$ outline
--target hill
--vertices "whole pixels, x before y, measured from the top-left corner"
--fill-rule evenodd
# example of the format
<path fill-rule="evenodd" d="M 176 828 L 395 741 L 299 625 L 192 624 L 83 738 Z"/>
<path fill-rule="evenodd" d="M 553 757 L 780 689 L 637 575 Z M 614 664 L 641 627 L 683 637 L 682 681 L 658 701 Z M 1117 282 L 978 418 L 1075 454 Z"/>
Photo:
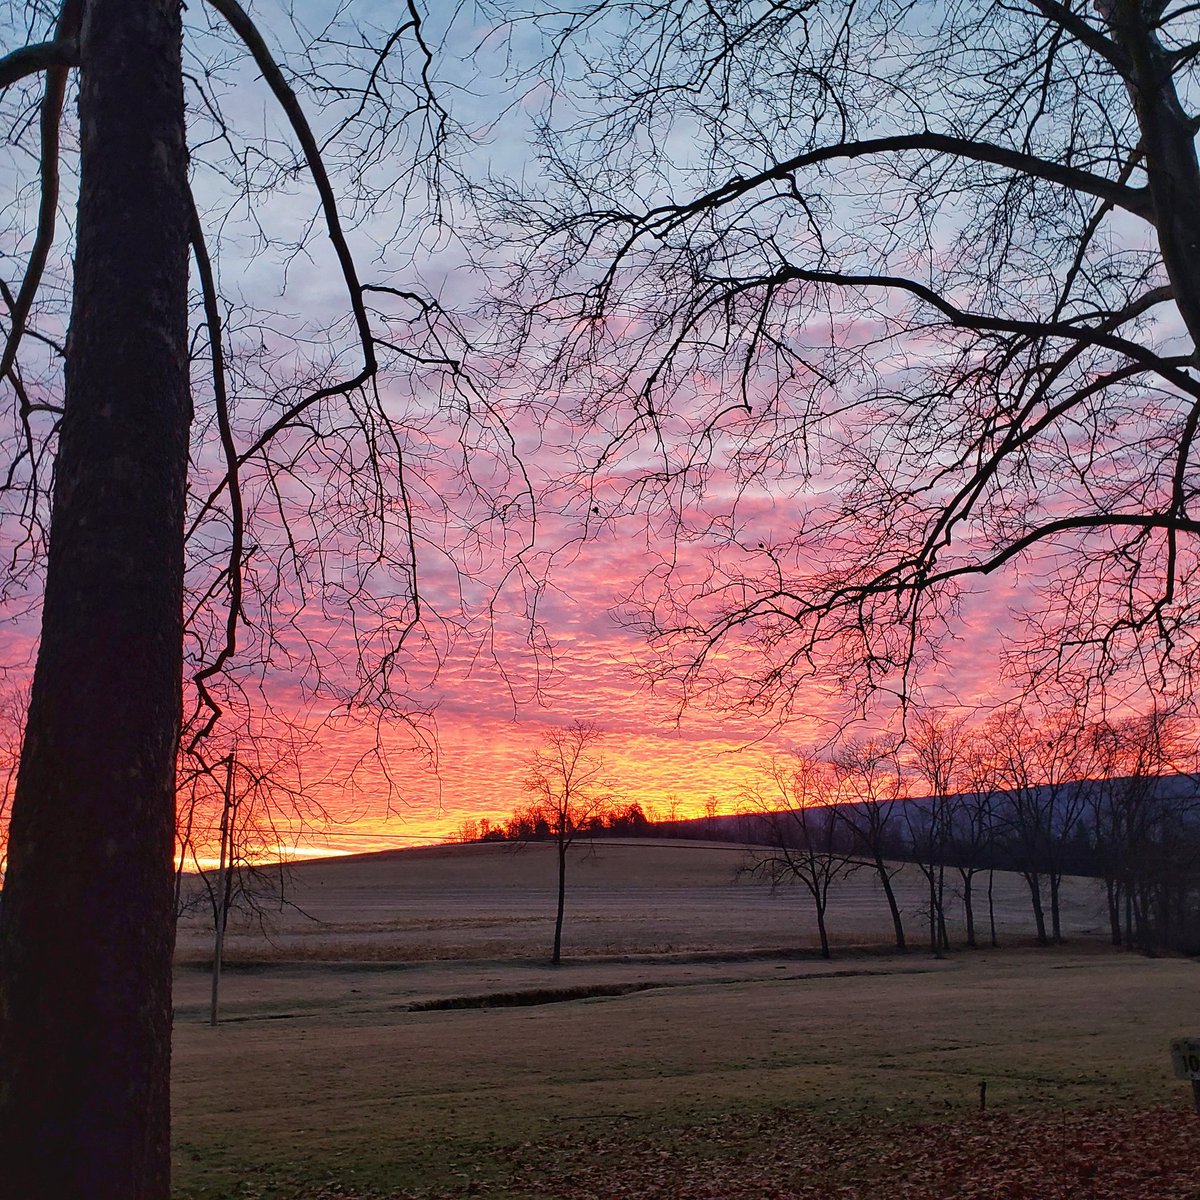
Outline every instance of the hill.
<path fill-rule="evenodd" d="M 547 954 L 553 916 L 555 865 L 552 845 L 488 843 L 399 850 L 297 864 L 289 868 L 282 899 L 268 897 L 259 913 L 233 913 L 225 951 L 229 962 L 327 959 L 381 961 L 538 958 Z M 807 896 L 796 887 L 770 888 L 746 875 L 754 848 L 730 844 L 654 839 L 598 840 L 571 848 L 564 951 L 570 957 L 712 953 L 727 954 L 812 950 L 818 940 Z M 834 946 L 886 945 L 890 939 L 889 913 L 872 876 L 862 872 L 837 885 L 830 904 L 829 921 Z M 1027 891 L 1018 876 L 996 874 L 994 900 L 999 934 L 1010 943 L 1030 936 Z M 1102 934 L 1099 895 L 1092 881 L 1068 881 L 1064 918 L 1069 938 Z M 211 955 L 211 916 L 200 907 L 181 918 L 177 953 L 181 962 L 197 962 Z M 916 934 L 926 891 L 915 867 L 904 866 L 895 882 L 902 907 Z M 961 939 L 959 904 L 951 903 L 952 938 Z"/>

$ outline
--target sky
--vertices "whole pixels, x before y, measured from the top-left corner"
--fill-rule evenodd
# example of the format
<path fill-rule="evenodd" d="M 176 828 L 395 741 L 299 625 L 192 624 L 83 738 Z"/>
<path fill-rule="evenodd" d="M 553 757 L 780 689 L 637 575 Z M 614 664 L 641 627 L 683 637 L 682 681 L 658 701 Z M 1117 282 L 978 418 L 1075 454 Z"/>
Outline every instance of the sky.
<path fill-rule="evenodd" d="M 422 110 L 421 55 L 409 38 L 389 80 L 395 87 L 388 123 L 371 124 L 381 111 L 346 101 L 313 121 L 328 144 L 342 211 L 363 280 L 406 293 L 370 295 L 378 329 L 396 346 L 378 389 L 346 409 L 313 410 L 320 437 L 290 434 L 246 467 L 246 499 L 255 523 L 248 573 L 263 599 L 249 602 L 238 687 L 304 732 L 303 792 L 328 817 L 292 824 L 282 797 L 273 840 L 291 853 L 344 853 L 451 837 L 467 818 L 501 819 L 522 803 L 526 763 L 548 730 L 578 720 L 593 722 L 618 795 L 658 815 L 700 815 L 711 799 L 729 813 L 771 755 L 819 746 L 847 715 L 847 690 L 835 672 L 819 671 L 796 692 L 786 717 L 694 703 L 681 708 L 670 682 L 649 686 L 655 660 L 639 630 L 636 598 L 672 557 L 684 576 L 701 579 L 711 542 L 672 538 L 668 523 L 624 506 L 620 489 L 653 461 L 650 442 L 633 440 L 594 494 L 578 492 L 574 408 L 586 407 L 604 372 L 560 376 L 554 387 L 528 363 L 511 364 L 494 313 L 481 307 L 486 289 L 514 273 L 521 251 L 494 227 L 490 244 L 476 237 L 463 183 L 498 175 L 531 187 L 542 182 L 528 142 L 554 82 L 534 65 L 528 28 L 505 38 L 470 7 L 432 6 L 427 35 L 436 90 L 460 128 L 459 156 L 434 186 L 430 113 Z M 353 373 L 358 355 L 345 318 L 345 293 L 288 131 L 254 72 L 213 34 L 202 9 L 190 15 L 195 188 L 226 299 L 228 345 L 240 398 L 235 422 L 240 446 L 252 444 L 286 397 L 327 372 Z M 1037 596 L 1035 571 L 1005 573 L 963 594 L 942 657 L 923 672 L 924 700 L 962 710 L 995 702 L 1006 693 L 999 669 L 1004 636 Z M 732 433 L 714 447 L 713 491 L 687 503 L 769 547 L 788 537 L 803 507 L 822 498 L 791 476 L 734 477 Z M 333 9 L 317 0 L 291 7 L 255 6 L 264 28 L 291 59 L 301 96 L 310 99 L 367 77 L 345 30 L 336 30 L 327 53 L 304 56 L 303 48 Z M 8 689 L 19 698 L 36 643 L 36 570 L 26 585 L 10 581 L 8 619 L 0 629 L 0 662 Z M 408 620 L 412 537 L 423 609 L 382 706 L 357 664 L 376 662 L 389 643 L 373 627 Z M 816 346 L 827 336 L 880 341 L 886 312 L 818 312 L 792 331 L 798 345 Z M 198 370 L 193 493 L 202 496 L 223 471 L 202 372 Z M 61 285 L 39 312 L 40 329 L 61 336 L 69 268 L 72 177 L 67 171 L 53 277 Z M 27 253 L 33 201 L 23 162 L 8 165 L 0 184 L 20 202 L 2 236 L 6 257 Z M 202 595 L 219 567 L 227 526 L 219 506 L 194 535 L 192 588 Z M 726 405 L 721 385 L 698 367 L 677 385 L 701 413 Z M 597 333 L 633 346 L 648 335 L 646 313 L 626 310 Z M 686 124 L 672 128 L 666 148 L 683 176 L 694 156 Z M 365 25 L 393 20 L 390 4 L 358 3 L 351 11 Z M 435 299 L 455 320 L 425 320 L 408 292 Z M 557 118 L 565 126 L 589 111 L 555 92 Z M 872 368 L 902 380 L 909 363 L 880 353 Z M 33 382 L 50 400 L 61 383 L 51 363 Z M 872 730 L 892 719 L 885 698 L 861 729 Z M 443 354 L 466 362 L 465 378 L 436 362 Z M 371 699 L 348 716 L 338 708 L 353 694 Z M 368 451 L 375 452 L 383 494 L 375 492 Z M 4 547 L 19 559 L 21 541 L 9 532 Z M 599 429 L 615 428 L 613 410 L 600 414 Z"/>

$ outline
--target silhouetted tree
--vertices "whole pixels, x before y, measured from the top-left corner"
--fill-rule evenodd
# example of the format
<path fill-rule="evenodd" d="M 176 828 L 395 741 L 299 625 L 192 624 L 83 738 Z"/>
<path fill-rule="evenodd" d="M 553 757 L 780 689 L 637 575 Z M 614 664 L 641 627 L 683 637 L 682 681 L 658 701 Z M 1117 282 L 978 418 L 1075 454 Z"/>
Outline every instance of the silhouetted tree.
<path fill-rule="evenodd" d="M 452 325 L 402 278 L 361 281 L 338 207 L 340 186 L 361 218 L 421 200 L 449 130 L 432 90 L 431 57 L 418 9 L 409 3 L 389 28 L 347 27 L 344 9 L 317 39 L 281 22 L 303 64 L 287 71 L 239 0 L 214 0 L 185 10 L 178 0 L 63 0 L 61 6 L 37 1 L 3 16 L 6 29 L 31 42 L 0 59 L 4 136 L 16 165 L 34 164 L 35 214 L 24 181 L 3 206 L 4 261 L 22 272 L 3 295 L 0 533 L 6 565 L 0 600 L 21 612 L 41 606 L 41 633 L 12 812 L 0 947 L 0 1197 L 163 1200 L 169 1192 L 169 1063 L 176 750 L 189 754 L 258 697 L 268 662 L 285 660 L 296 684 L 326 688 L 330 704 L 403 715 L 410 634 L 431 667 L 454 623 L 424 622 L 417 591 L 417 546 L 432 542 L 483 563 L 479 550 L 502 519 L 491 500 L 459 525 L 449 511 L 480 496 L 493 471 L 480 460 L 453 485 L 453 436 L 428 465 L 438 483 L 423 478 L 410 452 L 454 427 L 486 458 L 511 462 L 511 439 L 487 433 L 486 411 L 457 403 L 464 375 Z M 287 272 L 312 253 L 342 292 L 334 317 L 290 323 L 221 294 L 222 254 L 245 254 L 247 242 Z M 262 135 L 241 135 L 222 102 L 238 83 L 239 105 L 254 93 L 253 74 L 282 116 L 249 121 Z M 321 636 L 304 634 L 308 606 L 320 609 Z M 77 191 L 76 218 L 60 227 L 60 207 Z M 504 515 L 514 516 L 524 501 L 520 489 L 505 496 Z M 306 117 L 306 103 L 326 110 L 319 135 Z M 522 541 L 522 522 L 510 520 L 501 541 Z M 360 670 L 330 669 L 348 649 Z M 312 222 L 295 218 L 296 202 L 312 204 Z M 387 162 L 387 189 L 367 176 Z M 397 154 L 410 185 L 395 188 Z M 181 46 L 193 64 L 185 90 Z M 399 379 L 384 403 L 380 379 Z M 283 188 L 290 215 L 273 202 Z"/>
<path fill-rule="evenodd" d="M 233 910 L 262 920 L 268 907 L 282 909 L 286 903 L 292 865 L 290 849 L 309 832 L 326 829 L 330 818 L 311 792 L 324 781 L 319 773 L 305 772 L 302 759 L 312 746 L 298 729 L 282 724 L 270 731 L 246 732 L 228 742 L 219 754 L 214 742 L 204 742 L 205 754 L 186 755 L 187 768 L 178 774 L 176 912 L 205 904 L 211 910 L 214 932 L 210 1021 L 217 1024 L 225 931 Z M 201 860 L 215 848 L 217 866 Z"/>
<path fill-rule="evenodd" d="M 1038 944 L 1061 941 L 1061 883 L 1065 872 L 1067 849 L 1080 827 L 1087 792 L 1081 785 L 1092 763 L 1081 753 L 1088 745 L 1081 716 L 1073 707 L 1047 711 L 1030 697 L 997 711 L 989 718 L 984 731 L 1003 796 L 999 811 L 1000 826 L 1014 864 L 1029 888 Z M 1051 918 L 1050 935 L 1046 928 L 1043 883 L 1048 886 Z"/>
<path fill-rule="evenodd" d="M 560 964 L 564 915 L 568 850 L 580 834 L 585 832 L 594 820 L 603 818 L 613 804 L 614 792 L 606 773 L 606 764 L 598 749 L 603 735 L 593 723 L 576 721 L 565 728 L 551 729 L 528 761 L 524 787 L 532 797 L 528 812 L 533 821 L 544 821 L 555 844 L 557 864 L 557 899 L 555 927 L 551 962 Z"/>
<path fill-rule="evenodd" d="M 747 811 L 757 815 L 766 828 L 770 847 L 769 851 L 754 851 L 751 872 L 776 886 L 786 883 L 800 883 L 810 895 L 817 924 L 822 957 L 831 957 L 826 915 L 831 887 L 861 866 L 839 819 L 836 805 L 838 786 L 829 765 L 799 753 L 790 761 L 774 760 L 765 773 L 764 783 L 746 788 L 741 797 Z"/>
<path fill-rule="evenodd" d="M 832 757 L 833 772 L 837 781 L 840 801 L 835 811 L 840 820 L 853 836 L 855 851 L 866 856 L 867 864 L 875 871 L 884 892 L 893 926 L 896 948 L 902 951 L 907 947 L 901 911 L 891 881 L 901 868 L 888 859 L 895 847 L 898 806 L 904 797 L 904 784 L 896 756 L 897 748 L 892 738 L 882 737 L 847 742 L 836 749 Z"/>
<path fill-rule="evenodd" d="M 1200 888 L 1200 847 L 1196 832 L 1197 790 L 1184 722 L 1175 714 L 1162 710 L 1118 720 L 1096 722 L 1089 730 L 1098 771 L 1086 788 L 1087 822 L 1091 850 L 1103 882 L 1112 944 L 1151 949 L 1166 946 L 1193 949 L 1198 942 L 1194 909 Z"/>
<path fill-rule="evenodd" d="M 1000 792 L 997 767 L 986 741 L 975 729 L 968 737 L 963 759 L 961 775 L 962 790 L 954 799 L 951 815 L 951 850 L 961 881 L 968 946 L 974 948 L 977 944 L 974 908 L 974 877 L 986 868 L 988 874 L 987 893 L 989 940 L 993 948 L 998 944 L 995 919 L 994 890 L 997 807 Z"/>
<path fill-rule="evenodd" d="M 42 615 L 42 633 L 12 812 L 0 936 L 0 1192 L 7 1197 L 166 1197 L 168 1193 L 171 984 L 175 761 L 181 721 L 184 502 L 191 407 L 188 385 L 188 268 L 189 222 L 179 6 L 168 1 L 134 6 L 90 0 L 65 6 L 48 48 L 42 109 L 43 202 L 56 208 L 57 133 L 70 63 L 79 63 L 80 173 L 74 291 Z M 11 308 L 1 375 L 13 379 L 25 284 Z"/>
<path fill-rule="evenodd" d="M 949 944 L 945 915 L 945 874 L 954 818 L 953 797 L 959 786 L 966 738 L 965 721 L 934 710 L 918 710 L 912 714 L 907 739 L 914 766 L 928 793 L 923 801 L 906 803 L 903 810 L 914 859 L 928 882 L 929 942 L 931 951 L 938 956 Z M 973 927 L 968 914 L 969 941 L 973 942 Z"/>
<path fill-rule="evenodd" d="M 642 836 L 651 831 L 650 822 L 640 804 L 632 802 L 624 806 L 613 808 L 605 817 L 605 829 L 612 834 L 630 836 Z"/>
<path fill-rule="evenodd" d="M 8 811 L 14 789 L 19 762 L 24 720 L 28 705 L 28 696 L 22 688 L 5 688 L 0 694 L 0 885 L 1 887 L 6 867 L 8 836 Z"/>

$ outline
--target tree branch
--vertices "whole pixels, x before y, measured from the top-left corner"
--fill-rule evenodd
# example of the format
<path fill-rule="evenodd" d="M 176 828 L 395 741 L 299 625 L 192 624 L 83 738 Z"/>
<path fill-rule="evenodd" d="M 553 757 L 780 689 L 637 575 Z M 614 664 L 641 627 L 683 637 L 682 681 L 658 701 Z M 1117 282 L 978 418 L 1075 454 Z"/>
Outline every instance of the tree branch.
<path fill-rule="evenodd" d="M 247 47 L 288 119 L 299 142 L 319 196 L 329 238 L 334 247 L 347 289 L 364 355 L 364 369 L 360 379 L 369 378 L 376 370 L 374 344 L 368 316 L 362 301 L 362 289 L 352 254 L 348 246 L 337 209 L 336 197 L 327 173 L 319 146 L 299 102 L 253 21 L 236 0 L 209 0 L 210 5 L 226 20 Z"/>
<path fill-rule="evenodd" d="M 1128 77 L 1130 62 L 1123 49 L 1080 16 L 1056 0 L 1033 0 L 1033 5 L 1048 21 L 1052 21 L 1082 44 L 1104 59 L 1123 77 Z M 1103 6 L 1098 3 L 1097 10 Z"/>
<path fill-rule="evenodd" d="M 792 281 L 826 284 L 838 287 L 872 287 L 908 293 L 946 316 L 955 327 L 976 331 L 1010 333 L 1041 339 L 1062 339 L 1112 350 L 1142 364 L 1189 395 L 1200 395 L 1200 385 L 1183 371 L 1169 364 L 1162 356 L 1134 342 L 1098 328 L 1070 321 L 1019 320 L 971 312 L 958 307 L 929 286 L 905 277 L 870 273 L 861 274 L 816 270 L 787 266 L 768 279 L 728 282 L 747 287 Z M 1116 315 L 1127 321 L 1153 305 L 1171 300 L 1170 288 L 1155 288 Z M 1114 314 L 1109 314 L 1108 326 Z"/>
<path fill-rule="evenodd" d="M 640 217 L 620 216 L 621 220 L 640 226 L 674 225 L 675 219 L 718 208 L 768 182 L 787 178 L 804 168 L 835 160 L 855 160 L 881 154 L 927 151 L 995 165 L 1102 199 L 1153 224 L 1154 212 L 1148 189 L 1136 188 L 1095 174 L 995 144 L 930 131 L 918 134 L 902 135 L 834 144 L 797 155 L 749 177 L 734 177 L 721 186 L 686 203 L 660 206 Z"/>
<path fill-rule="evenodd" d="M 32 75 L 53 70 L 70 68 L 78 65 L 78 43 L 74 37 L 61 38 L 22 47 L 0 58 L 0 89 L 4 89 Z"/>
<path fill-rule="evenodd" d="M 189 194 L 192 249 L 200 282 L 208 337 L 218 428 L 226 464 L 226 477 L 230 498 L 231 535 L 226 572 L 228 578 L 229 598 L 225 624 L 225 641 L 215 659 L 194 674 L 193 681 L 198 691 L 198 704 L 208 708 L 210 716 L 190 740 L 189 751 L 211 731 L 221 714 L 221 708 L 206 686 L 207 681 L 219 673 L 236 651 L 238 623 L 242 616 L 244 532 L 245 523 L 243 502 L 238 474 L 238 455 L 230 420 L 223 349 L 223 337 L 214 276 L 194 198 Z"/>
<path fill-rule="evenodd" d="M 68 75 L 68 65 L 52 64 L 46 68 L 45 92 L 39 109 L 40 143 L 40 197 L 37 229 L 31 254 L 21 286 L 11 307 L 11 325 L 0 361 L 0 379 L 7 378 L 12 370 L 54 238 L 59 190 L 59 167 L 60 125 Z M 65 0 L 56 29 L 56 46 L 76 38 L 82 0 Z"/>
<path fill-rule="evenodd" d="M 923 582 L 923 586 L 930 586 L 968 575 L 985 575 L 990 574 L 1018 555 L 1036 544 L 1064 533 L 1107 528 L 1123 528 L 1146 532 L 1154 530 L 1200 535 L 1200 520 L 1187 517 L 1157 513 L 1093 513 L 1061 518 L 1038 527 L 1011 541 L 990 558 L 977 563 L 965 564 L 930 574 Z M 881 590 L 891 590 L 884 586 Z"/>

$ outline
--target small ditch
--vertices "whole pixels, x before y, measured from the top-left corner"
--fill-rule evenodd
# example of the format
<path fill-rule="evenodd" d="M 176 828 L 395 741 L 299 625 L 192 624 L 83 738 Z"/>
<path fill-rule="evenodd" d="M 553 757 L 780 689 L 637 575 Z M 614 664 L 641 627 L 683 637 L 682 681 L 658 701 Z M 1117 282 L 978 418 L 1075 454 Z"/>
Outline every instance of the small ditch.
<path fill-rule="evenodd" d="M 438 998 L 414 1002 L 408 1005 L 408 1011 L 414 1012 L 532 1006 L 568 1002 L 584 999 L 616 997 L 663 987 L 661 982 L 640 981 L 617 984 L 580 985 L 571 987 L 532 989 Z"/>

